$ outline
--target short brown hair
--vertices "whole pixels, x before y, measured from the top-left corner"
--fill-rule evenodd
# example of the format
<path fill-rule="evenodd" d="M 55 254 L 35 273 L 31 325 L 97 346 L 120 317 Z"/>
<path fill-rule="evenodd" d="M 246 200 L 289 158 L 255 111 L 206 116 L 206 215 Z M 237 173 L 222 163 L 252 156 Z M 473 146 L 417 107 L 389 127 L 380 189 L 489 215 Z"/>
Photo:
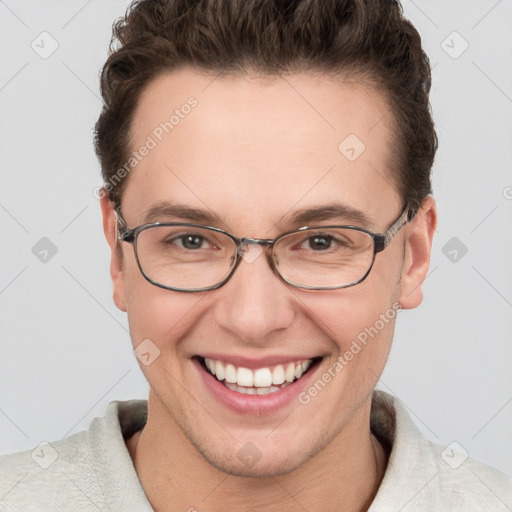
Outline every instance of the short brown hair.
<path fill-rule="evenodd" d="M 348 74 L 358 77 L 384 93 L 389 103 L 394 123 L 393 137 L 395 152 L 393 175 L 404 203 L 416 210 L 431 192 L 431 169 L 437 148 L 437 139 L 430 111 L 429 98 L 431 75 L 429 61 L 421 46 L 420 36 L 411 23 L 405 19 L 399 2 L 394 0 L 136 0 L 130 5 L 125 16 L 114 23 L 109 56 L 101 73 L 101 89 L 104 105 L 95 127 L 95 146 L 110 199 L 119 205 L 127 174 L 116 175 L 130 155 L 130 129 L 138 99 L 150 81 L 163 73 L 187 65 L 212 73 L 237 74 L 250 70 L 269 75 L 310 70 L 336 75 Z"/>

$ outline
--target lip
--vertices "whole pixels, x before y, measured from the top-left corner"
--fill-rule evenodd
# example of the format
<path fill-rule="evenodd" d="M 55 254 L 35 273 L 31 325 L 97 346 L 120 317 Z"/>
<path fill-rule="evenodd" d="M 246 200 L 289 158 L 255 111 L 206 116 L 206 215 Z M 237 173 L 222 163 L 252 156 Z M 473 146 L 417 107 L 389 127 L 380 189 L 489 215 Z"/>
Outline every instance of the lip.
<path fill-rule="evenodd" d="M 232 391 L 220 382 L 205 369 L 198 358 L 194 357 L 192 361 L 196 368 L 204 384 L 216 400 L 218 402 L 230 410 L 240 414 L 251 414 L 261 416 L 267 416 L 293 404 L 299 403 L 297 397 L 308 384 L 315 374 L 321 360 L 315 361 L 308 371 L 299 379 L 282 389 L 273 393 L 262 395 L 248 395 Z M 257 368 L 253 359 L 253 368 Z M 288 356 L 285 361 L 291 361 Z M 233 358 L 228 358 L 230 363 Z M 266 359 L 266 363 L 270 360 Z"/>

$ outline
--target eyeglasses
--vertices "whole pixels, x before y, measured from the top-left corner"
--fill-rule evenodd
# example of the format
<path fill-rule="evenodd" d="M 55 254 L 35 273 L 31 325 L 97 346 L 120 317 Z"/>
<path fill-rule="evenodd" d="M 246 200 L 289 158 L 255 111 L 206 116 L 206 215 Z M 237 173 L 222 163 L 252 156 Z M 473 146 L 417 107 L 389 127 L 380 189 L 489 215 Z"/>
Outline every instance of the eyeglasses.
<path fill-rule="evenodd" d="M 219 228 L 188 223 L 162 222 L 145 224 L 134 228 L 128 228 L 121 215 L 120 210 L 116 208 L 118 239 L 132 244 L 139 269 L 146 280 L 158 287 L 179 292 L 201 292 L 219 288 L 230 279 L 242 259 L 250 262 L 248 249 L 251 244 L 257 246 L 260 253 L 264 248 L 270 266 L 282 280 L 294 287 L 313 290 L 327 290 L 345 288 L 361 283 L 369 274 L 374 263 L 376 254 L 384 250 L 398 232 L 415 214 L 407 206 L 385 233 L 375 233 L 365 228 L 348 225 L 338 226 L 334 225 L 302 228 L 284 233 L 273 239 L 239 238 Z"/>

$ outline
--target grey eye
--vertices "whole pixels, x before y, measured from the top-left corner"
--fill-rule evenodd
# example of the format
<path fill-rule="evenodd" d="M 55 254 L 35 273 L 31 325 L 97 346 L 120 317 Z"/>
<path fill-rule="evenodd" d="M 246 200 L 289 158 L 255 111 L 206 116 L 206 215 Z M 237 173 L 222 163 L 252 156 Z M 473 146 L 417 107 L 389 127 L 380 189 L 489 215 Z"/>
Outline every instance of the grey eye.
<path fill-rule="evenodd" d="M 181 242 L 182 246 L 186 249 L 196 249 L 201 248 L 202 244 L 203 244 L 204 238 L 203 237 L 198 235 L 191 234 L 189 235 L 185 235 L 178 237 Z"/>

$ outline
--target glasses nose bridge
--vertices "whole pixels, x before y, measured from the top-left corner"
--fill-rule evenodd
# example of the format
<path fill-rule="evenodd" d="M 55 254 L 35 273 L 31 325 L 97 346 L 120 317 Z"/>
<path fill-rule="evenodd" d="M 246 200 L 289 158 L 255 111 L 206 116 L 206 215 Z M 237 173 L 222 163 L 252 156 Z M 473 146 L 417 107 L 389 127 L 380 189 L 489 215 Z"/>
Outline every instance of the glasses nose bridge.
<path fill-rule="evenodd" d="M 269 238 L 257 238 L 247 237 L 245 238 L 239 238 L 237 245 L 237 252 L 240 253 L 245 252 L 245 248 L 249 245 L 257 245 L 265 248 L 274 246 L 275 239 Z"/>
<path fill-rule="evenodd" d="M 236 247 L 237 259 L 241 259 L 252 262 L 252 258 L 247 258 L 247 250 L 249 245 L 255 245 L 261 248 L 262 252 L 264 252 L 268 262 L 271 268 L 274 268 L 274 263 L 272 260 L 272 254 L 268 249 L 273 247 L 276 239 L 266 238 L 258 238 L 246 237 L 238 239 L 237 245 Z"/>
<path fill-rule="evenodd" d="M 229 277 L 232 277 L 242 260 L 250 264 L 254 262 L 260 255 L 264 256 L 270 269 L 280 277 L 280 274 L 276 267 L 276 262 L 273 256 L 272 249 L 275 243 L 276 239 L 265 239 L 246 237 L 247 238 L 238 239 L 236 247 L 236 262 Z M 253 253 L 247 252 L 248 245 L 255 245 L 261 249 Z"/>

